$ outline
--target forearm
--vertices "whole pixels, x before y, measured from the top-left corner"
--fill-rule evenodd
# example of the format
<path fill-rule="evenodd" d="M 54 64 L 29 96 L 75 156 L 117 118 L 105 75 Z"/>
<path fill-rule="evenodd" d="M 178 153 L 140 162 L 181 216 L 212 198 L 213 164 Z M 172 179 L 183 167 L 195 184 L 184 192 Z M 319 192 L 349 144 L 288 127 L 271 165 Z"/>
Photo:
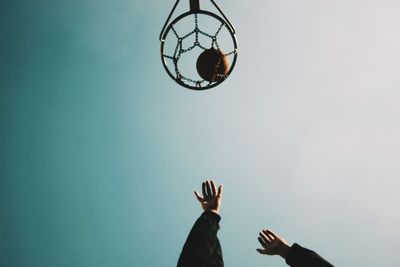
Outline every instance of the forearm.
<path fill-rule="evenodd" d="M 287 252 L 284 258 L 285 258 L 286 262 L 289 266 L 296 267 L 302 266 L 323 267 L 333 267 L 333 265 L 327 261 L 315 252 L 311 250 L 304 248 L 297 244 L 293 244 Z"/>
<path fill-rule="evenodd" d="M 211 266 L 222 267 L 223 263 L 222 253 L 219 241 L 217 237 L 217 233 L 219 226 L 220 216 L 217 214 L 210 211 L 206 211 L 199 217 L 192 228 L 186 241 L 178 261 L 178 267 L 192 267 L 203 266 L 203 264 L 207 264 Z"/>

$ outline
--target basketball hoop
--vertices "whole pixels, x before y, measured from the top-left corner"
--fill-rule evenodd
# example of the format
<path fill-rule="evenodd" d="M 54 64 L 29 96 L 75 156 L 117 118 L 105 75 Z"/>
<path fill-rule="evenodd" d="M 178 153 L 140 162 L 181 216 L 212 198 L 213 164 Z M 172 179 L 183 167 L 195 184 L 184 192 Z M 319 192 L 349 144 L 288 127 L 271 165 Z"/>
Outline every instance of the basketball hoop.
<path fill-rule="evenodd" d="M 198 90 L 205 90 L 216 86 L 223 82 L 231 73 L 236 63 L 237 55 L 238 51 L 235 30 L 233 26 L 214 0 L 210 0 L 223 18 L 209 11 L 201 10 L 199 0 L 190 0 L 190 10 L 178 16 L 170 23 L 169 22 L 180 0 L 177 0 L 174 5 L 161 31 L 159 39 L 161 43 L 161 57 L 163 65 L 169 76 L 180 85 L 189 89 Z M 187 22 L 194 23 L 194 27 L 188 28 Z M 200 25 L 203 20 L 206 26 Z M 214 29 L 205 30 L 206 27 Z"/>

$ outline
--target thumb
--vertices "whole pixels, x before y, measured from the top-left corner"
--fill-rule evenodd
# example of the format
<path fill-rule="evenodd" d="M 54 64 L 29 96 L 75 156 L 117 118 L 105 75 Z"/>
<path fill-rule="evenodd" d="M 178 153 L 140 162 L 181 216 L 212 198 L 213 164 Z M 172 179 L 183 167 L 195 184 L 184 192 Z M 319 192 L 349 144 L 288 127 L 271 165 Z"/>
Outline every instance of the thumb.
<path fill-rule="evenodd" d="M 194 191 L 194 193 L 196 197 L 199 202 L 202 202 L 203 199 L 202 198 L 197 191 Z"/>
<path fill-rule="evenodd" d="M 218 197 L 222 197 L 223 189 L 223 185 L 222 184 L 218 187 L 218 191 L 217 195 Z"/>
<path fill-rule="evenodd" d="M 257 249 L 255 250 L 261 254 L 265 254 L 265 250 L 263 249 Z"/>

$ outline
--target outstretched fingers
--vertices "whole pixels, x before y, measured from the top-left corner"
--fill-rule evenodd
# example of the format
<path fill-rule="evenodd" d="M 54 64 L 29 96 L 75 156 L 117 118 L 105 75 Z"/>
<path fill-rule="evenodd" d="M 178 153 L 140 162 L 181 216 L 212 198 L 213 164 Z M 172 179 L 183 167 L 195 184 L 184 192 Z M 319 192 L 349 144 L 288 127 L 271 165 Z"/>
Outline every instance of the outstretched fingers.
<path fill-rule="evenodd" d="M 272 239 L 267 235 L 263 232 L 260 232 L 259 235 L 259 239 L 263 240 L 264 243 L 262 245 L 265 247 L 269 245 L 270 245 L 270 244 L 272 241 Z"/>
<path fill-rule="evenodd" d="M 197 199 L 200 203 L 204 211 L 208 211 L 209 210 L 218 213 L 221 205 L 222 195 L 222 190 L 223 188 L 221 184 L 218 188 L 218 190 L 214 180 L 207 180 L 202 183 L 201 187 L 202 195 L 197 191 L 193 191 Z"/>
<path fill-rule="evenodd" d="M 220 185 L 217 191 L 217 187 L 216 184 L 214 180 L 206 180 L 206 181 L 202 183 L 202 192 L 203 196 L 202 199 L 207 199 L 215 197 L 222 197 L 223 185 Z"/>
<path fill-rule="evenodd" d="M 267 254 L 267 249 L 270 243 L 270 241 L 264 236 L 262 232 L 260 232 L 259 235 L 259 237 L 257 238 L 262 247 L 262 248 L 255 249 L 261 254 Z"/>
<path fill-rule="evenodd" d="M 203 198 L 207 198 L 208 197 L 206 189 L 206 182 L 203 182 L 202 185 L 202 190 Z"/>
<path fill-rule="evenodd" d="M 262 247 L 266 248 L 267 246 L 267 244 L 263 238 L 259 237 L 258 236 L 258 240 Z"/>
<path fill-rule="evenodd" d="M 209 198 L 213 197 L 211 189 L 211 184 L 209 180 L 207 180 L 206 183 L 206 193 L 208 198 Z"/>
<path fill-rule="evenodd" d="M 203 199 L 197 191 L 194 191 L 194 193 L 198 201 L 201 202 L 203 201 Z"/>
<path fill-rule="evenodd" d="M 212 180 L 210 181 L 211 185 L 211 193 L 213 197 L 216 196 L 216 185 L 214 180 Z"/>
<path fill-rule="evenodd" d="M 263 233 L 269 236 L 272 240 L 278 238 L 273 232 L 267 229 L 262 231 L 264 232 Z"/>
<path fill-rule="evenodd" d="M 223 185 L 221 184 L 218 188 L 218 190 L 217 197 L 221 198 L 222 197 L 223 189 Z"/>
<path fill-rule="evenodd" d="M 265 250 L 266 249 L 262 249 L 258 248 L 257 250 L 256 248 L 257 252 L 259 252 L 261 254 L 267 254 Z"/>

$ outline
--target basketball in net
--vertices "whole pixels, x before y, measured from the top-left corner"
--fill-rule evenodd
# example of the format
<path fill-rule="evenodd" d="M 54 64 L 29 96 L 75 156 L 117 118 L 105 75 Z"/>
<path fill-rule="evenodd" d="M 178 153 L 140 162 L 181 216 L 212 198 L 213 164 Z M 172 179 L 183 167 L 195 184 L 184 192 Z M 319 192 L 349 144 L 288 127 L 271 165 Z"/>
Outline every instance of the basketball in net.
<path fill-rule="evenodd" d="M 229 21 L 220 8 L 215 4 L 214 0 L 209 0 L 219 12 L 222 18 L 214 13 L 200 9 L 199 0 L 189 0 L 190 4 L 190 10 L 178 16 L 169 23 L 169 22 L 180 0 L 177 0 L 160 34 L 162 63 L 169 76 L 180 85 L 187 88 L 197 90 L 205 90 L 217 86 L 227 79 L 231 73 L 235 65 L 238 51 L 234 27 Z"/>
<path fill-rule="evenodd" d="M 221 50 L 213 48 L 204 50 L 199 56 L 196 65 L 197 71 L 201 78 L 209 82 L 216 82 L 224 80 L 227 75 L 229 68 L 229 62 L 228 58 Z"/>

